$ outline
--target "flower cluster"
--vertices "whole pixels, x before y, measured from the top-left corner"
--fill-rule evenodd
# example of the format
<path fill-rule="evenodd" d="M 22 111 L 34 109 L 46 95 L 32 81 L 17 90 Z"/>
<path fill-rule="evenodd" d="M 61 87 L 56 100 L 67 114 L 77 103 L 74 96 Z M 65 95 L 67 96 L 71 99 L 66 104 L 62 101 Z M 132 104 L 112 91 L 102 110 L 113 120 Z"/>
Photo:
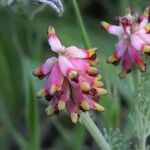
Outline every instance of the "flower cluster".
<path fill-rule="evenodd" d="M 46 110 L 48 115 L 50 116 L 58 113 L 66 108 L 71 117 L 72 122 L 76 123 L 78 119 L 80 110 L 87 111 L 91 109 L 100 111 L 104 111 L 104 107 L 98 104 L 97 102 L 101 96 L 107 94 L 107 91 L 103 87 L 103 82 L 101 82 L 101 77 L 98 70 L 95 66 L 98 62 L 98 58 L 96 56 L 96 48 L 90 49 L 91 50 L 80 49 L 74 46 L 66 47 L 61 44 L 57 36 L 53 27 L 48 27 L 48 41 L 52 51 L 56 52 L 58 55 L 58 57 L 54 57 L 47 59 L 45 63 L 40 66 L 40 67 L 33 71 L 33 75 L 41 79 L 47 76 L 47 80 L 44 86 L 37 94 L 38 98 L 44 96 L 47 101 L 49 102 L 49 106 Z"/>
<path fill-rule="evenodd" d="M 150 22 L 149 24 L 150 16 L 150 7 L 147 7 L 144 12 L 142 16 L 139 15 L 135 13 L 132 13 L 130 8 L 127 8 L 125 16 L 121 17 L 120 16 L 116 18 L 119 24 L 118 26 L 109 24 L 109 23 L 103 21 L 101 24 L 103 28 L 104 28 L 110 33 L 114 35 L 117 35 L 119 39 L 118 43 L 116 44 L 116 48 L 113 54 L 108 58 L 107 62 L 116 65 L 118 64 L 121 59 L 122 63 L 122 69 L 120 75 L 121 78 L 125 77 L 126 74 L 130 72 L 133 65 L 136 65 L 143 73 L 146 69 L 146 65 L 143 60 L 142 55 L 143 54 L 150 54 Z"/>

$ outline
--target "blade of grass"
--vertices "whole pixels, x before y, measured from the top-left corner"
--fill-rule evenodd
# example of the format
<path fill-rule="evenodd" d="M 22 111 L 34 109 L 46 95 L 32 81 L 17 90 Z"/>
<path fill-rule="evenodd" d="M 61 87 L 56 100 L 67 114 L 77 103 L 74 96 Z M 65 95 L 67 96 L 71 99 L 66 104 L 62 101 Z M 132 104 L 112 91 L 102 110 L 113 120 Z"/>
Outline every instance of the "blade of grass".
<path fill-rule="evenodd" d="M 26 100 L 26 120 L 29 136 L 30 144 L 32 145 L 30 145 L 32 149 L 38 150 L 40 149 L 39 128 L 39 123 L 38 112 L 37 101 L 35 99 L 33 85 L 31 79 L 29 78 L 27 90 L 26 97 L 27 95 Z"/>
<path fill-rule="evenodd" d="M 9 134 L 11 134 L 16 141 L 20 147 L 20 149 L 25 150 L 26 148 L 27 143 L 26 142 L 25 138 L 18 132 L 20 131 L 16 131 L 18 130 L 14 128 L 16 127 L 14 127 L 8 114 L 6 111 L 5 107 L 2 100 L 1 102 L 0 100 L 0 121 L 6 129 L 7 130 Z"/>
<path fill-rule="evenodd" d="M 74 132 L 74 134 L 72 142 L 72 147 L 73 149 L 71 150 L 80 150 L 84 147 L 82 147 L 85 139 L 86 131 L 84 127 L 79 124 L 78 123 L 75 127 Z"/>
<path fill-rule="evenodd" d="M 24 82 L 26 99 L 25 104 L 25 116 L 28 133 L 29 139 L 29 147 L 34 150 L 39 150 L 40 148 L 40 139 L 39 130 L 40 132 L 39 125 L 39 121 L 38 106 L 37 106 L 38 104 L 35 97 L 34 87 L 32 82 L 31 75 L 31 70 L 33 69 L 30 69 L 32 66 L 29 60 L 24 58 L 23 61 L 24 67 L 23 65 L 24 71 L 23 73 L 24 77 Z"/>

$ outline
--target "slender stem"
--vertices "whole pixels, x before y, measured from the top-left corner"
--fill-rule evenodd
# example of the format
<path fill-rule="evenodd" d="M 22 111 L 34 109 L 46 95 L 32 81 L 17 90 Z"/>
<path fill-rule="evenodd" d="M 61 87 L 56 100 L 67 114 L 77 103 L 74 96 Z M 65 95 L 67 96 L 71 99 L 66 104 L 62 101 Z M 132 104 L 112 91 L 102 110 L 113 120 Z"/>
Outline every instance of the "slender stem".
<path fill-rule="evenodd" d="M 80 114 L 80 118 L 79 120 L 83 126 L 87 129 L 95 141 L 98 145 L 99 148 L 103 150 L 111 150 L 110 145 L 107 143 L 102 134 L 93 121 L 90 117 L 88 113 L 81 112 Z"/>
<path fill-rule="evenodd" d="M 91 46 L 89 38 L 86 30 L 84 25 L 83 20 L 81 16 L 81 14 L 76 0 L 72 0 L 72 1 L 74 8 L 77 19 L 77 21 L 79 24 L 80 29 L 82 34 L 83 40 L 86 48 L 90 48 Z"/>
<path fill-rule="evenodd" d="M 144 137 L 143 139 L 141 139 L 139 147 L 140 150 L 146 150 L 145 139 Z"/>

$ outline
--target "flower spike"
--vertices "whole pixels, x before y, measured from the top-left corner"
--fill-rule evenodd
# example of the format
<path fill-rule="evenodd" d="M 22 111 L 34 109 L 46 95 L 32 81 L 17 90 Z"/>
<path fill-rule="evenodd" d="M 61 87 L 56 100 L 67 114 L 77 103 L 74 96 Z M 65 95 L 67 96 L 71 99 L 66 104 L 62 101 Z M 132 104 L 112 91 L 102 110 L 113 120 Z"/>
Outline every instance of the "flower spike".
<path fill-rule="evenodd" d="M 94 66 L 98 63 L 98 59 L 96 56 L 96 52 L 97 48 L 93 48 L 88 50 L 78 48 L 74 46 L 67 47 L 63 47 L 57 36 L 54 28 L 51 25 L 48 29 L 48 41 L 50 46 L 52 50 L 58 54 L 58 56 L 47 59 L 44 64 L 40 65 L 40 67 L 33 71 L 33 75 L 41 79 L 47 76 L 47 81 L 41 90 L 37 93 L 37 97 L 44 97 L 48 101 L 49 105 L 46 110 L 48 116 L 56 114 L 62 111 L 66 108 L 70 116 L 73 123 L 77 123 L 79 115 L 79 111 L 87 111 L 92 110 L 104 111 L 104 107 L 96 103 L 99 98 L 103 95 L 107 94 L 107 91 L 103 88 L 104 84 L 101 80 L 101 76 L 98 69 Z"/>
<path fill-rule="evenodd" d="M 150 7 L 148 6 L 145 10 L 142 16 L 132 12 L 131 8 L 127 7 L 125 16 L 121 16 L 117 17 L 117 20 L 119 24 L 118 26 L 109 24 L 109 23 L 103 21 L 101 22 L 101 26 L 110 33 L 114 35 L 117 35 L 119 39 L 118 43 L 116 44 L 116 48 L 112 55 L 107 59 L 107 62 L 112 64 L 117 65 L 121 62 L 122 62 L 122 67 L 121 72 L 119 76 L 123 79 L 126 75 L 128 73 L 132 70 L 132 66 L 134 65 L 138 67 L 138 68 L 141 72 L 145 72 L 146 70 L 146 65 L 143 60 L 142 55 L 145 54 L 150 54 L 150 25 L 149 21 L 150 15 Z"/>

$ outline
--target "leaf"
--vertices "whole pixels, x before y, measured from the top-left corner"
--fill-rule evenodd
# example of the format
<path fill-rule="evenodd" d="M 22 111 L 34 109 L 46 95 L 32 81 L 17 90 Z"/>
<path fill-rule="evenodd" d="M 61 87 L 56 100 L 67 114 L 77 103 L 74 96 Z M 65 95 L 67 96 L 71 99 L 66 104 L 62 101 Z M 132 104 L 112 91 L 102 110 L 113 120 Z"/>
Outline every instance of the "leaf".
<path fill-rule="evenodd" d="M 31 79 L 29 77 L 28 86 L 27 92 L 26 105 L 26 118 L 27 124 L 29 135 L 29 139 L 31 143 L 30 143 L 32 148 L 37 150 L 41 148 L 38 147 L 40 147 L 39 142 L 40 144 L 39 139 L 39 123 L 38 116 L 37 101 L 35 100 L 33 87 Z"/>
<path fill-rule="evenodd" d="M 12 123 L 10 118 L 5 108 L 3 101 L 0 101 L 0 121 L 4 127 L 8 132 L 9 133 L 10 133 L 19 145 L 22 150 L 25 150 L 26 148 L 27 143 L 26 142 L 25 138 L 19 133 L 17 129 L 16 130 Z"/>
<path fill-rule="evenodd" d="M 30 148 L 33 149 L 39 150 L 40 148 L 40 139 L 39 130 L 40 132 L 39 126 L 39 122 L 38 105 L 37 107 L 38 103 L 36 100 L 35 95 L 34 88 L 31 77 L 32 76 L 31 71 L 31 69 L 30 69 L 32 65 L 31 64 L 28 60 L 29 59 L 23 59 L 24 69 L 24 74 L 23 72 L 24 78 L 24 84 L 26 92 L 25 93 L 26 97 L 25 110 L 26 123 L 28 131 L 29 138 Z"/>
<path fill-rule="evenodd" d="M 74 134 L 72 142 L 72 150 L 81 150 L 84 143 L 85 138 L 86 134 L 86 130 L 85 129 L 81 124 L 77 124 L 75 127 L 74 132 Z"/>

